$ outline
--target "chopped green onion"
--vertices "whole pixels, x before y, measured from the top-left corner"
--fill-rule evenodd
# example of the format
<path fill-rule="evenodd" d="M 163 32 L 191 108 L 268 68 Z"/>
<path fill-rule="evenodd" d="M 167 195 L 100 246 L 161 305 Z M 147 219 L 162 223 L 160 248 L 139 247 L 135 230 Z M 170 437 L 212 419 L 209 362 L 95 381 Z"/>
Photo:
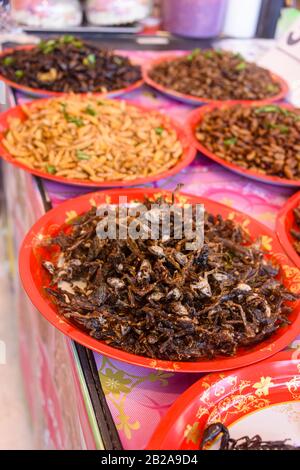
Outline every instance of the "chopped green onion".
<path fill-rule="evenodd" d="M 209 59 L 212 58 L 213 58 L 213 52 L 210 50 L 208 50 L 204 52 L 204 57 Z"/>
<path fill-rule="evenodd" d="M 90 158 L 90 156 L 84 152 L 80 150 L 76 150 L 76 156 L 78 159 L 79 160 L 89 160 Z"/>
<path fill-rule="evenodd" d="M 282 107 L 274 105 L 267 105 L 256 109 L 255 112 L 257 114 L 265 112 L 268 113 L 280 113 L 284 115 L 284 116 L 291 117 L 297 122 L 299 119 L 300 121 L 300 115 L 299 115 L 294 112 Z"/>
<path fill-rule="evenodd" d="M 83 59 L 83 64 L 87 66 L 94 65 L 96 62 L 96 58 L 95 54 L 89 54 L 88 56 Z"/>
<path fill-rule="evenodd" d="M 224 140 L 224 145 L 228 146 L 232 146 L 232 145 L 236 144 L 237 140 L 237 138 L 235 137 L 234 137 Z"/>
<path fill-rule="evenodd" d="M 279 129 L 281 133 L 286 134 L 289 132 L 289 127 L 284 125 L 279 125 L 278 128 Z"/>
<path fill-rule="evenodd" d="M 275 113 L 280 112 L 281 107 L 280 109 L 278 106 L 274 105 L 265 105 L 267 106 L 260 107 L 256 109 L 255 108 L 255 113 L 258 114 L 265 112 L 268 113 Z"/>
<path fill-rule="evenodd" d="M 187 60 L 191 61 L 202 51 L 198 48 L 194 49 L 187 57 Z"/>
<path fill-rule="evenodd" d="M 155 127 L 155 133 L 158 135 L 162 135 L 162 134 L 164 130 L 165 129 L 161 127 L 157 127 L 156 129 Z"/>
<path fill-rule="evenodd" d="M 60 38 L 60 42 L 64 43 L 65 44 L 72 43 L 75 39 L 76 38 L 72 35 L 65 35 Z"/>
<path fill-rule="evenodd" d="M 15 76 L 18 78 L 22 78 L 24 75 L 24 71 L 20 70 L 16 70 L 15 72 Z"/>
<path fill-rule="evenodd" d="M 46 169 L 47 173 L 51 174 L 55 174 L 57 171 L 55 166 L 54 165 L 50 165 L 50 164 L 46 166 Z"/>
<path fill-rule="evenodd" d="M 45 55 L 46 54 L 53 52 L 55 48 L 57 45 L 57 41 L 55 40 L 49 40 L 47 41 L 41 41 L 38 46 L 42 51 Z"/>
<path fill-rule="evenodd" d="M 75 39 L 72 43 L 72 45 L 76 46 L 75 47 L 80 49 L 83 45 L 83 42 L 79 40 Z"/>
<path fill-rule="evenodd" d="M 281 133 L 286 134 L 288 133 L 290 129 L 289 128 L 288 126 L 278 124 L 268 123 L 267 126 L 267 128 L 272 129 L 279 129 Z"/>
<path fill-rule="evenodd" d="M 272 84 L 268 84 L 267 87 L 267 91 L 271 92 L 275 92 L 279 89 L 278 88 L 276 85 Z"/>
<path fill-rule="evenodd" d="M 96 116 L 97 113 L 96 112 L 92 106 L 90 105 L 88 105 L 85 110 L 86 113 L 92 116 Z"/>
<path fill-rule="evenodd" d="M 67 122 L 72 123 L 73 123 L 78 127 L 82 127 L 84 125 L 84 121 L 82 119 L 75 116 L 70 116 L 72 115 L 67 114 L 66 118 Z"/>
<path fill-rule="evenodd" d="M 72 123 L 74 123 L 77 127 L 81 127 L 84 125 L 84 121 L 82 119 L 75 116 L 70 115 L 67 111 L 66 109 L 67 107 L 66 103 L 60 103 L 61 107 L 62 107 L 62 111 L 67 122 Z"/>
<path fill-rule="evenodd" d="M 240 71 L 245 70 L 247 66 L 248 65 L 244 62 L 240 62 L 235 68 L 235 70 Z"/>
<path fill-rule="evenodd" d="M 12 64 L 15 60 L 13 57 L 8 56 L 3 59 L 3 64 L 6 66 L 8 66 Z"/>

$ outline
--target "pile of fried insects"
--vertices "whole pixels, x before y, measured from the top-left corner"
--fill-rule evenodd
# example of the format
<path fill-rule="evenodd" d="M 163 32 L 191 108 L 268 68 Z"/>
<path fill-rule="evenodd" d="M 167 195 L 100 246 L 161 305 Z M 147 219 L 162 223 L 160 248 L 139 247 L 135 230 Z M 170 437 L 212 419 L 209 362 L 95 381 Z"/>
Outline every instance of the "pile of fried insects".
<path fill-rule="evenodd" d="M 72 221 L 67 230 L 63 229 L 54 237 L 43 241 L 50 255 L 43 265 L 50 275 L 51 283 L 44 287 L 57 306 L 59 314 L 89 333 L 92 337 L 127 352 L 151 358 L 181 361 L 193 361 L 201 358 L 212 359 L 218 356 L 235 356 L 239 348 L 252 346 L 264 340 L 289 323 L 288 316 L 292 309 L 287 303 L 298 298 L 280 283 L 279 269 L 265 259 L 259 240 L 253 241 L 241 225 L 232 220 L 224 220 L 221 215 L 205 214 L 203 247 L 193 250 L 186 250 L 186 237 L 174 238 L 174 221 L 171 216 L 170 236 L 156 239 L 99 239 L 95 230 L 101 218 L 94 207 Z M 143 203 L 150 210 L 153 201 L 146 199 Z M 154 202 L 168 204 L 164 196 Z M 61 255 L 51 258 L 51 254 L 59 249 Z"/>

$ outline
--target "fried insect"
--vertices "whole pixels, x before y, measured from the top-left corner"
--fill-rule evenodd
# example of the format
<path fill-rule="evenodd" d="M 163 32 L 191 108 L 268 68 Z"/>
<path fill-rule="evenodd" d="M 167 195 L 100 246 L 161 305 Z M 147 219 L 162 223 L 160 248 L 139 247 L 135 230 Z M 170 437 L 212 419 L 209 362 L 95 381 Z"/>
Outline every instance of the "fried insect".
<path fill-rule="evenodd" d="M 289 439 L 274 441 L 264 441 L 259 434 L 251 438 L 247 436 L 244 436 L 238 439 L 231 438 L 228 428 L 219 422 L 218 423 L 214 423 L 207 427 L 204 432 L 201 443 L 200 448 L 201 449 L 205 448 L 205 446 L 212 443 L 212 441 L 221 435 L 221 440 L 219 450 L 300 450 L 300 446 L 295 446 L 287 443 Z"/>

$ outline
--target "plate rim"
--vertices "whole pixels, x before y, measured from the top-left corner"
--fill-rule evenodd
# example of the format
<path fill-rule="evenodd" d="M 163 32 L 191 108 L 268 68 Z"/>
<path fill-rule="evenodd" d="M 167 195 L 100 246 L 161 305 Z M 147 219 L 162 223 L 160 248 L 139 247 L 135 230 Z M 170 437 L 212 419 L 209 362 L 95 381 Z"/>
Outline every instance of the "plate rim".
<path fill-rule="evenodd" d="M 293 195 L 289 198 L 287 200 L 277 215 L 276 219 L 275 230 L 278 239 L 284 250 L 293 263 L 300 269 L 300 257 L 294 248 L 288 236 L 285 225 L 287 215 L 292 212 L 295 207 L 300 204 L 300 190 Z"/>

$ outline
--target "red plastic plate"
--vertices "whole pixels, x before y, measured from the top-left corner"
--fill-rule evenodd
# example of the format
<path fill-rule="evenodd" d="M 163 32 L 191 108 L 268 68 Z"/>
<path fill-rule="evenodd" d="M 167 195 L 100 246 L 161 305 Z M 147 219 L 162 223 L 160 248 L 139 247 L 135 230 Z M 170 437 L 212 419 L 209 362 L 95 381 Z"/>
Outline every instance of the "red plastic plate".
<path fill-rule="evenodd" d="M 300 187 L 300 180 L 292 180 L 275 176 L 261 174 L 253 170 L 245 169 L 234 163 L 228 162 L 216 155 L 201 144 L 195 137 L 195 128 L 201 121 L 205 115 L 217 108 L 225 108 L 232 107 L 239 104 L 245 107 L 254 106 L 258 106 L 257 102 L 250 104 L 244 101 L 237 102 L 233 101 L 225 103 L 217 103 L 204 106 L 193 111 L 188 116 L 186 124 L 186 131 L 190 139 L 199 152 L 228 169 L 245 177 L 266 183 L 279 186 L 294 187 Z M 280 104 L 279 106 L 283 108 L 292 109 L 294 106 L 287 104 Z"/>
<path fill-rule="evenodd" d="M 185 55 L 171 54 L 167 54 L 169 55 L 164 55 L 157 59 L 152 60 L 145 63 L 142 67 L 143 78 L 146 83 L 157 90 L 166 95 L 179 101 L 186 103 L 186 104 L 197 105 L 213 103 L 222 103 L 227 102 L 226 100 L 222 101 L 211 99 L 206 98 L 196 97 L 192 95 L 184 94 L 171 89 L 159 84 L 152 79 L 149 75 L 150 70 L 155 66 L 163 62 L 167 61 L 171 61 Z M 280 84 L 281 90 L 278 94 L 273 96 L 273 97 L 262 100 L 256 100 L 255 102 L 261 105 L 267 103 L 279 101 L 285 98 L 289 91 L 288 85 L 284 79 L 273 73 L 271 73 L 273 80 Z M 253 103 L 253 100 L 246 100 L 245 103 Z"/>
<path fill-rule="evenodd" d="M 74 340 L 95 351 L 110 357 L 129 363 L 150 368 L 186 372 L 203 372 L 227 370 L 244 366 L 260 361 L 276 353 L 288 345 L 300 332 L 300 301 L 296 303 L 290 317 L 291 324 L 281 328 L 270 338 L 250 349 L 241 349 L 235 357 L 219 357 L 213 360 L 202 360 L 195 362 L 176 362 L 161 360 L 155 360 L 121 351 L 93 338 L 87 333 L 70 323 L 57 313 L 56 307 L 45 293 L 44 288 L 49 282 L 48 276 L 41 264 L 47 253 L 40 245 L 40 241 L 46 236 L 56 234 L 59 228 L 63 226 L 69 218 L 83 213 L 90 209 L 92 205 L 98 205 L 102 203 L 119 203 L 119 196 L 127 196 L 128 201 L 144 200 L 144 196 L 152 197 L 164 194 L 170 198 L 172 192 L 155 189 L 142 189 L 113 190 L 87 194 L 77 198 L 66 201 L 47 213 L 31 228 L 22 245 L 19 258 L 20 273 L 24 288 L 32 302 L 41 314 L 58 329 Z M 177 196 L 177 202 L 204 203 L 207 211 L 216 214 L 220 214 L 225 218 L 233 218 L 244 226 L 255 239 L 260 238 L 262 247 L 266 253 L 266 257 L 281 266 L 281 270 L 283 282 L 294 292 L 300 292 L 300 273 L 287 258 L 273 233 L 267 228 L 248 216 L 216 202 L 196 196 L 182 194 Z"/>
<path fill-rule="evenodd" d="M 258 367 L 254 365 L 225 374 L 211 374 L 200 379 L 177 399 L 160 422 L 148 444 L 147 449 L 164 450 L 192 450 L 199 449 L 203 431 L 210 423 L 221 422 L 230 428 L 230 433 L 236 439 L 245 435 L 252 437 L 258 433 L 266 440 L 271 440 L 291 438 L 300 446 L 300 352 L 288 351 L 278 354 L 272 358 L 260 363 Z"/>
<path fill-rule="evenodd" d="M 26 120 L 26 115 L 22 109 L 21 105 L 12 108 L 5 112 L 0 114 L 0 156 L 6 161 L 30 173 L 43 178 L 61 183 L 70 184 L 79 186 L 96 188 L 105 187 L 116 187 L 140 185 L 155 181 L 175 175 L 192 162 L 196 155 L 196 150 L 191 144 L 184 129 L 168 117 L 154 110 L 126 101 L 130 106 L 134 106 L 140 109 L 140 111 L 146 114 L 150 112 L 159 115 L 166 127 L 172 128 L 175 130 L 183 148 L 183 154 L 176 165 L 168 170 L 151 176 L 141 178 L 137 178 L 133 180 L 118 180 L 99 182 L 69 178 L 53 175 L 40 170 L 31 168 L 17 161 L 9 152 L 2 143 L 9 126 L 9 122 L 11 118 L 18 118 L 22 120 Z M 36 100 L 26 104 L 27 107 L 33 107 L 41 103 L 45 103 L 52 98 L 43 98 L 45 99 Z M 91 95 L 81 94 L 82 99 Z M 92 96 L 99 96 L 97 93 Z M 67 95 L 65 95 L 67 100 Z"/>
<path fill-rule="evenodd" d="M 2 75 L 0 75 L 0 80 L 7 84 L 7 85 L 24 93 L 33 97 L 41 98 L 46 97 L 61 96 L 66 93 L 60 92 L 56 92 L 43 89 L 33 88 L 22 85 L 16 82 L 12 81 L 8 79 Z M 143 78 L 133 83 L 127 87 L 99 94 L 97 95 L 104 97 L 110 98 L 122 95 L 140 87 L 143 83 Z M 26 45 L 13 48 L 7 49 L 0 53 L 0 59 L 4 56 L 11 54 L 18 50 L 24 51 L 29 50 L 37 46 L 35 45 Z"/>
<path fill-rule="evenodd" d="M 276 221 L 276 232 L 279 240 L 284 250 L 296 266 L 300 269 L 300 257 L 293 247 L 293 244 L 295 240 L 290 233 L 291 228 L 298 229 L 294 218 L 293 209 L 300 205 L 300 192 L 298 192 L 289 198 L 278 214 Z"/>

